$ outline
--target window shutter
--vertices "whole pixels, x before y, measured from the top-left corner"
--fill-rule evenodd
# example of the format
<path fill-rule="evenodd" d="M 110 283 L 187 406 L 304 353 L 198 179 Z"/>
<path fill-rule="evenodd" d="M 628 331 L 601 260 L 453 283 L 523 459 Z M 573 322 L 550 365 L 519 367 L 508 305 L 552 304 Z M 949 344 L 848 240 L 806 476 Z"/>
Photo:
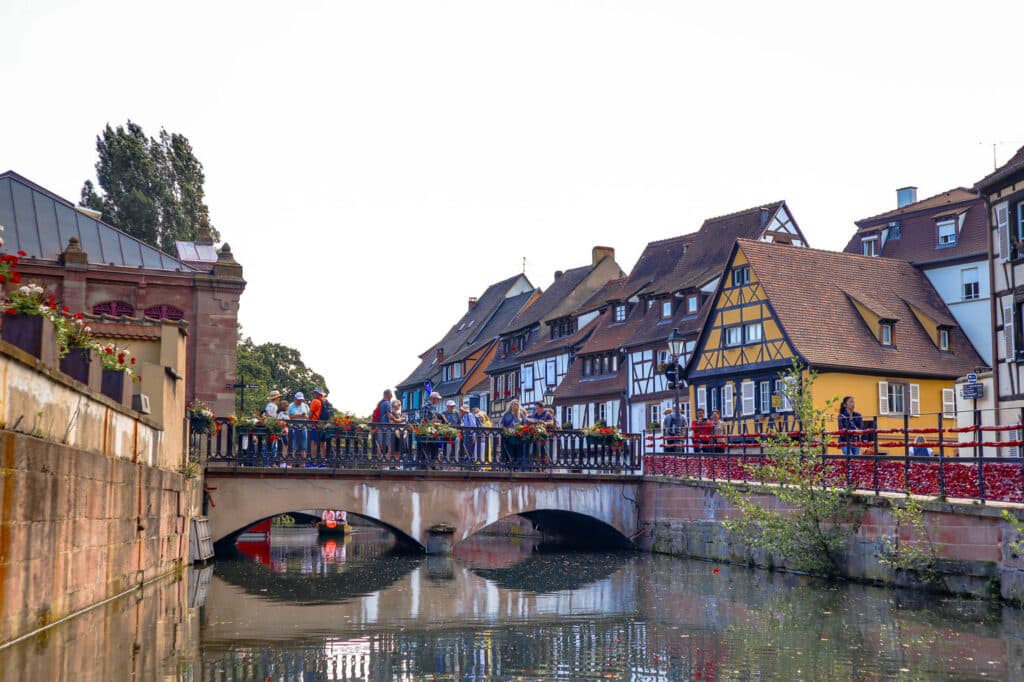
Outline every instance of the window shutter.
<path fill-rule="evenodd" d="M 744 415 L 751 415 L 755 413 L 755 385 L 753 381 L 745 381 L 741 383 L 742 406 L 742 411 Z"/>
<path fill-rule="evenodd" d="M 882 381 L 878 383 L 879 393 L 879 415 L 885 415 L 889 414 L 888 382 Z"/>
<path fill-rule="evenodd" d="M 1005 361 L 1010 362 L 1015 362 L 1015 332 L 1014 309 L 1012 305 L 1003 307 L 1003 330 L 1005 350 Z"/>
<path fill-rule="evenodd" d="M 725 418 L 731 418 L 734 416 L 733 393 L 733 387 L 732 383 L 728 383 L 723 386 L 722 393 L 722 416 Z"/>
<path fill-rule="evenodd" d="M 920 384 L 909 384 L 909 393 L 910 409 L 909 414 L 912 416 L 920 416 Z"/>
<path fill-rule="evenodd" d="M 998 244 L 1000 260 L 1005 261 L 1009 259 L 1010 255 L 1010 242 L 1009 227 L 1008 204 L 1005 202 L 994 207 L 998 237 Z"/>
<path fill-rule="evenodd" d="M 955 389 L 949 388 L 944 388 L 942 391 L 942 407 L 943 417 L 949 419 L 954 419 L 956 416 L 955 393 Z"/>
<path fill-rule="evenodd" d="M 697 409 L 704 410 L 707 414 L 707 401 L 706 388 L 703 386 L 701 386 L 696 389 L 696 403 Z"/>
<path fill-rule="evenodd" d="M 614 428 L 618 426 L 618 418 L 619 416 L 617 406 L 617 401 L 607 401 L 605 409 L 605 419 L 607 426 Z"/>
<path fill-rule="evenodd" d="M 1015 458 L 1020 456 L 1020 447 L 1016 445 L 1006 446 L 1006 456 Z M 1010 441 L 1019 441 L 1021 438 L 1021 429 L 1011 430 L 1006 432 Z"/>

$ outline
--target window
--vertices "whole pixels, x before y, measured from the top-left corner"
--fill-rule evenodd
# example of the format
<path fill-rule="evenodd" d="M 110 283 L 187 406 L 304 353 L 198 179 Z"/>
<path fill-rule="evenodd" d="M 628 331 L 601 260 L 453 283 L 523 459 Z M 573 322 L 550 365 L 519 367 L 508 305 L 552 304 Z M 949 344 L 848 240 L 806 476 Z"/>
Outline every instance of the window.
<path fill-rule="evenodd" d="M 585 357 L 583 361 L 583 368 L 582 372 L 584 376 L 589 376 L 593 374 L 593 358 L 589 357 Z"/>
<path fill-rule="evenodd" d="M 753 343 L 759 343 L 762 339 L 762 324 L 758 322 L 756 323 L 749 323 L 744 325 L 744 343 L 750 344 Z"/>
<path fill-rule="evenodd" d="M 950 333 L 948 329 L 939 329 L 939 346 L 940 350 L 946 351 L 950 350 Z"/>
<path fill-rule="evenodd" d="M 158 305 L 145 308 L 144 315 L 147 317 L 157 319 L 165 319 L 175 321 L 183 319 L 184 315 L 183 311 L 171 305 Z"/>
<path fill-rule="evenodd" d="M 555 358 L 550 358 L 545 360 L 545 383 L 550 386 L 554 387 L 557 383 L 557 366 Z"/>
<path fill-rule="evenodd" d="M 534 379 L 533 372 L 533 365 L 528 364 L 521 367 L 521 376 L 523 385 L 531 389 L 533 388 Z"/>
<path fill-rule="evenodd" d="M 896 240 L 900 239 L 901 235 L 901 226 L 899 222 L 890 222 L 887 228 L 886 235 L 887 240 Z"/>
<path fill-rule="evenodd" d="M 648 407 L 648 423 L 661 423 L 661 409 L 660 404 L 656 403 L 654 404 L 649 404 Z"/>
<path fill-rule="evenodd" d="M 725 342 L 725 346 L 737 346 L 742 345 L 742 328 L 739 326 L 733 326 L 724 328 Z"/>
<path fill-rule="evenodd" d="M 614 307 L 614 322 L 618 323 L 620 322 L 624 322 L 626 318 L 626 308 L 625 304 L 619 304 Z"/>
<path fill-rule="evenodd" d="M 569 423 L 575 424 L 573 414 L 573 406 L 565 406 L 563 409 L 563 421 Z"/>
<path fill-rule="evenodd" d="M 605 402 L 600 402 L 595 404 L 595 421 L 601 421 L 607 423 L 607 406 Z"/>
<path fill-rule="evenodd" d="M 672 300 L 662 301 L 661 308 L 661 318 L 663 319 L 670 318 L 672 314 Z"/>
<path fill-rule="evenodd" d="M 880 325 L 880 331 L 879 336 L 880 342 L 884 345 L 889 346 L 893 346 L 892 329 L 892 323 L 888 322 L 882 322 Z"/>
<path fill-rule="evenodd" d="M 980 298 L 980 294 L 979 275 L 977 266 L 972 268 L 966 268 L 961 270 L 962 289 L 962 300 L 975 300 Z"/>
<path fill-rule="evenodd" d="M 878 239 L 877 236 L 862 238 L 862 254 L 866 256 L 878 256 Z"/>
<path fill-rule="evenodd" d="M 905 404 L 906 390 L 907 384 L 899 382 L 884 382 L 879 382 L 879 414 L 883 415 L 894 414 L 905 414 Z"/>
<path fill-rule="evenodd" d="M 956 419 L 955 390 L 951 388 L 944 388 L 942 391 L 942 408 L 943 418 L 948 419 Z"/>
<path fill-rule="evenodd" d="M 115 317 L 126 316 L 133 316 L 135 313 L 134 308 L 131 304 L 121 301 L 109 301 L 94 305 L 92 311 L 93 315 L 107 315 Z"/>
<path fill-rule="evenodd" d="M 732 283 L 733 287 L 737 287 L 745 285 L 750 282 L 750 270 L 749 266 L 741 266 L 734 269 L 732 273 Z"/>
<path fill-rule="evenodd" d="M 759 385 L 759 413 L 764 414 L 770 414 L 771 410 L 771 396 L 770 381 L 761 381 Z"/>
<path fill-rule="evenodd" d="M 948 219 L 937 222 L 938 232 L 938 242 L 939 246 L 948 246 L 955 245 L 957 240 L 956 227 L 956 221 L 953 219 Z"/>
<path fill-rule="evenodd" d="M 792 390 L 791 388 L 793 380 L 790 376 L 785 379 L 776 379 L 774 383 L 775 385 L 775 393 L 778 398 L 778 410 L 784 412 L 792 411 L 792 406 L 790 398 L 787 392 Z"/>
<path fill-rule="evenodd" d="M 697 294 L 692 294 L 687 296 L 686 303 L 686 310 L 687 314 L 696 314 L 699 309 L 699 299 Z"/>
<path fill-rule="evenodd" d="M 707 415 L 707 389 L 703 386 L 699 386 L 696 391 L 696 409 L 704 410 Z"/>

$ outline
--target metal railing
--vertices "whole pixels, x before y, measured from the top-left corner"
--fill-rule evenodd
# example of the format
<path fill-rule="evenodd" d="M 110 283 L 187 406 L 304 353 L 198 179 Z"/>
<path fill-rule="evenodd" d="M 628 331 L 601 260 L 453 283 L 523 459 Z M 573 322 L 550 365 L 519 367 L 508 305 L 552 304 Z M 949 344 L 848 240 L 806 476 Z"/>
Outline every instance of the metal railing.
<path fill-rule="evenodd" d="M 896 492 L 948 498 L 1024 502 L 1024 442 L 1021 438 L 1024 410 L 1004 411 L 1004 415 L 986 414 L 978 410 L 965 419 L 943 414 L 864 419 L 864 429 L 838 429 L 834 420 L 826 426 L 823 438 L 808 445 L 830 485 L 875 492 Z M 692 477 L 699 480 L 757 480 L 756 469 L 767 461 L 772 429 L 746 430 L 741 422 L 732 424 L 732 432 L 710 434 L 699 428 L 673 434 L 644 433 L 645 453 L 645 474 Z M 802 437 L 801 424 L 792 420 L 779 427 L 794 438 Z M 1011 423 L 998 423 L 999 417 L 1016 419 Z"/>
<path fill-rule="evenodd" d="M 530 472 L 569 472 L 640 475 L 642 462 L 642 447 L 639 435 L 629 433 L 620 444 L 596 440 L 579 431 L 553 431 L 545 442 L 526 442 L 506 438 L 501 428 L 457 428 L 457 436 L 450 439 L 427 439 L 415 435 L 408 425 L 371 424 L 368 431 L 344 431 L 323 423 L 301 420 L 288 420 L 286 433 L 275 435 L 260 427 L 239 427 L 227 420 L 218 418 L 219 429 L 214 432 L 199 432 L 190 428 L 189 441 L 193 459 L 207 466 L 266 467 L 385 470 L 389 469 Z"/>

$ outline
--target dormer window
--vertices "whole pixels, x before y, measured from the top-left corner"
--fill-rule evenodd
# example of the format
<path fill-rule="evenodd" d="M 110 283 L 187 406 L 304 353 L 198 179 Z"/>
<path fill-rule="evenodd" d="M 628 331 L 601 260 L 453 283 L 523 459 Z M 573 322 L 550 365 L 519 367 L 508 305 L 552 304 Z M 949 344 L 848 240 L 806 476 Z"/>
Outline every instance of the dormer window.
<path fill-rule="evenodd" d="M 744 286 L 750 282 L 750 267 L 745 265 L 734 269 L 732 273 L 732 283 L 733 287 Z"/>
<path fill-rule="evenodd" d="M 874 257 L 878 256 L 878 236 L 872 236 L 862 238 L 862 255 Z"/>
<path fill-rule="evenodd" d="M 950 351 L 950 331 L 947 329 L 939 329 L 939 335 L 938 333 L 939 343 L 939 349 L 943 351 Z"/>
<path fill-rule="evenodd" d="M 901 238 L 901 224 L 898 222 L 890 222 L 887 228 L 886 235 L 886 240 L 897 240 Z"/>
<path fill-rule="evenodd" d="M 881 322 L 879 329 L 879 339 L 882 345 L 889 346 L 893 346 L 893 326 L 892 322 Z"/>
<path fill-rule="evenodd" d="M 686 311 L 688 315 L 696 314 L 699 309 L 699 296 L 696 294 L 689 294 L 686 299 Z"/>
<path fill-rule="evenodd" d="M 669 319 L 672 315 L 672 300 L 666 300 L 661 303 L 661 319 Z"/>
<path fill-rule="evenodd" d="M 938 246 L 942 247 L 955 245 L 957 242 L 956 223 L 955 219 L 952 218 L 938 221 L 937 225 L 938 233 Z"/>
<path fill-rule="evenodd" d="M 614 317 L 613 318 L 616 323 L 624 322 L 626 318 L 626 304 L 615 304 L 613 312 Z"/>

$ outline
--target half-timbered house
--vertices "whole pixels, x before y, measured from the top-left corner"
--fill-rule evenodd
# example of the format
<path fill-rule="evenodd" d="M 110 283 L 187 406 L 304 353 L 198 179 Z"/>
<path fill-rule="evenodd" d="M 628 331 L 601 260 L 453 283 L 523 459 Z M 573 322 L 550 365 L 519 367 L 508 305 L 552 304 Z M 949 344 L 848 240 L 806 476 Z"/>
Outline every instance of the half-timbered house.
<path fill-rule="evenodd" d="M 863 416 L 879 419 L 879 428 L 902 426 L 905 417 L 911 426 L 933 426 L 944 419 L 955 420 L 954 381 L 975 369 L 983 362 L 927 278 L 906 261 L 780 245 L 743 239 L 736 242 L 712 301 L 694 354 L 686 369 L 694 406 L 719 411 L 734 433 L 754 433 L 783 420 L 793 412 L 782 386 L 783 374 L 795 360 L 819 373 L 813 393 L 816 406 L 823 408 L 829 398 L 851 395 Z"/>
<path fill-rule="evenodd" d="M 468 299 L 468 309 L 440 340 L 419 356 L 420 362 L 414 371 L 397 385 L 397 394 L 403 403 L 403 408 L 413 419 L 417 418 L 431 391 L 442 382 L 450 382 L 462 379 L 467 370 L 465 360 L 456 363 L 447 359 L 463 352 L 478 336 L 478 331 L 490 321 L 504 301 L 534 292 L 534 288 L 525 275 L 519 274 L 491 285 L 480 296 Z M 447 366 L 451 367 L 446 374 L 442 370 Z"/>
<path fill-rule="evenodd" d="M 673 239 L 650 243 L 637 269 L 646 270 L 650 284 L 639 292 L 640 314 L 631 337 L 624 345 L 627 352 L 628 373 L 629 431 L 639 431 L 656 422 L 660 423 L 664 410 L 671 407 L 675 391 L 669 391 L 663 368 L 670 362 L 666 342 L 673 329 L 678 329 L 686 340 L 686 352 L 678 361 L 684 366 L 695 346 L 710 299 L 726 265 L 732 246 L 739 237 L 804 247 L 807 243 L 785 202 L 780 201 L 705 220 L 697 232 Z M 681 412 L 689 419 L 688 391 L 683 388 L 680 392 Z"/>
<path fill-rule="evenodd" d="M 556 273 L 553 282 L 533 304 L 523 310 L 504 330 L 497 341 L 495 353 L 486 370 L 490 380 L 490 412 L 494 418 L 506 410 L 509 402 L 514 398 L 525 404 L 543 399 L 544 394 L 558 387 L 567 372 L 574 350 L 580 341 L 579 319 L 573 314 L 577 307 L 589 298 L 608 281 L 624 275 L 614 258 L 614 248 L 596 246 L 592 251 L 592 262 L 587 265 Z"/>

